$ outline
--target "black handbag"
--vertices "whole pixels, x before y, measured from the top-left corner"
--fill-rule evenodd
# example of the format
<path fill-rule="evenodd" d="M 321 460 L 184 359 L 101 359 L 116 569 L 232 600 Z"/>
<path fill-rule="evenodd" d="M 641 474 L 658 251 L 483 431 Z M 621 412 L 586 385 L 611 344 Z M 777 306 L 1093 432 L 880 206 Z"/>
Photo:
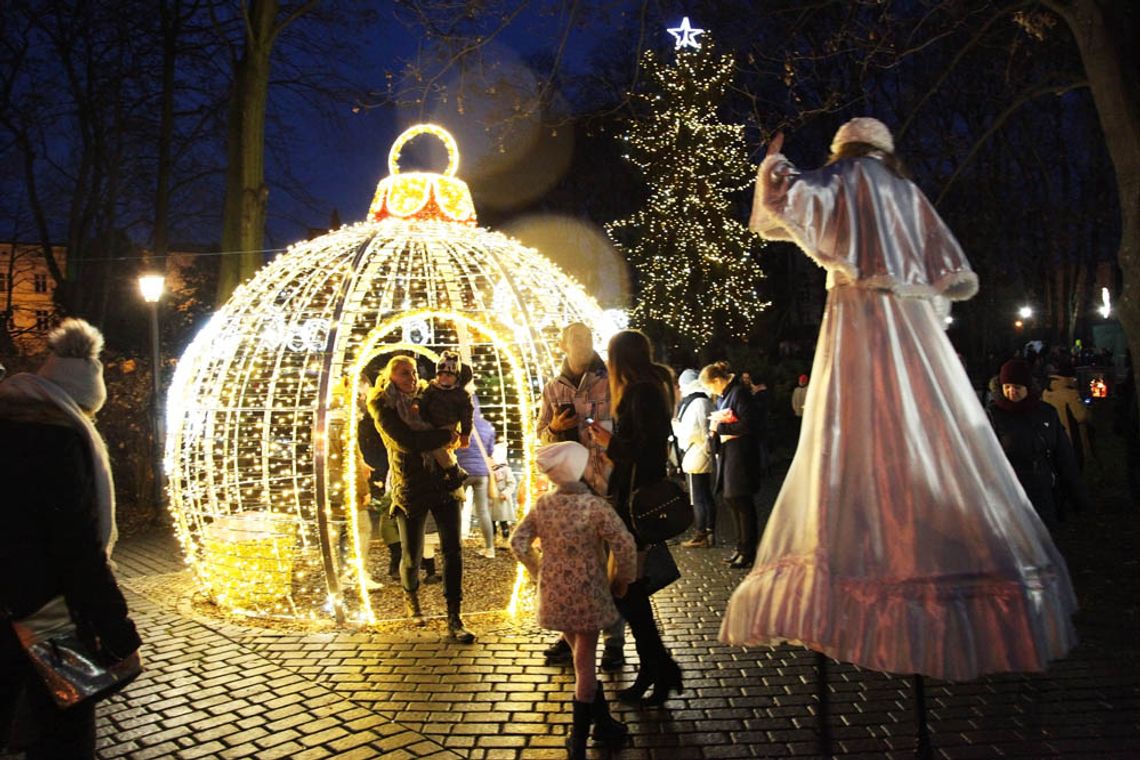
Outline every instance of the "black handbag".
<path fill-rule="evenodd" d="M 667 477 L 633 490 L 630 498 L 629 507 L 633 526 L 638 542 L 642 545 L 662 543 L 685 532 L 694 521 L 694 512 L 687 493 L 674 481 Z M 636 477 L 636 464 L 631 472 L 631 487 Z"/>
<path fill-rule="evenodd" d="M 43 683 L 58 708 L 65 709 L 86 701 L 99 701 L 122 689 L 142 673 L 141 661 L 136 652 L 121 660 L 113 660 L 93 651 L 77 634 L 72 624 L 43 637 L 36 634 L 34 619 L 58 601 L 58 597 L 38 612 L 21 620 L 10 620 L 11 626 L 39 678 Z"/>
<path fill-rule="evenodd" d="M 660 543 L 649 546 L 645 554 L 643 566 L 643 578 L 646 594 L 651 595 L 680 579 L 681 573 L 671 553 L 665 544 Z"/>

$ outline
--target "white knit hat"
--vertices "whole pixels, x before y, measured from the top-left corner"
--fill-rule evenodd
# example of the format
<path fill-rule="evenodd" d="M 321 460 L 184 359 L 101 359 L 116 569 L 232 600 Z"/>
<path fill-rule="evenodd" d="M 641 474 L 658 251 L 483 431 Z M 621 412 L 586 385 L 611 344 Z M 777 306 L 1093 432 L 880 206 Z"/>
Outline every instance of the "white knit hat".
<path fill-rule="evenodd" d="M 858 117 L 847 122 L 838 129 L 829 148 L 834 155 L 844 143 L 859 142 L 868 144 L 887 153 L 894 153 L 894 147 L 893 138 L 889 129 L 879 120 L 869 117 Z"/>
<path fill-rule="evenodd" d="M 588 461 L 589 453 L 585 446 L 575 441 L 567 441 L 542 446 L 537 450 L 536 461 L 538 467 L 551 481 L 557 485 L 571 484 L 580 480 L 585 470 Z"/>
<path fill-rule="evenodd" d="M 698 371 L 692 368 L 683 370 L 678 379 L 678 384 L 682 394 L 686 395 L 703 390 L 703 388 L 700 384 Z"/>
<path fill-rule="evenodd" d="M 80 408 L 89 413 L 97 412 L 105 404 L 107 393 L 103 377 L 103 366 L 97 357 L 102 349 L 104 340 L 98 329 L 81 319 L 66 319 L 48 337 L 50 355 L 36 374 L 61 387 L 76 403 Z"/>

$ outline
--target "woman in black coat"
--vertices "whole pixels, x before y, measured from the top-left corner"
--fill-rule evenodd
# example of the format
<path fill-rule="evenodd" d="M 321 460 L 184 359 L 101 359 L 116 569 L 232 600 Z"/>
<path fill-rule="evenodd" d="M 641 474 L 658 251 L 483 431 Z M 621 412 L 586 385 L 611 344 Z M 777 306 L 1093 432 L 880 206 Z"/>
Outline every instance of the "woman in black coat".
<path fill-rule="evenodd" d="M 651 346 L 645 334 L 629 330 L 616 333 L 609 343 L 607 363 L 615 425 L 612 433 L 596 421 L 590 424 L 591 436 L 606 449 L 606 455 L 614 464 L 608 483 L 608 495 L 617 512 L 638 541 L 639 569 L 643 567 L 646 547 L 638 536 L 630 514 L 630 497 L 636 489 L 665 478 L 673 404 L 673 377 L 669 368 L 653 363 Z M 629 624 L 640 659 L 640 667 L 634 684 L 617 694 L 622 701 L 652 705 L 664 704 L 672 690 L 680 693 L 683 687 L 681 670 L 663 643 L 645 585 L 644 573 L 643 569 L 622 598 L 615 598 L 619 611 Z M 652 685 L 652 695 L 644 696 Z"/>
<path fill-rule="evenodd" d="M 450 488 L 430 452 L 453 443 L 459 438 L 457 431 L 432 427 L 419 418 L 418 402 L 427 383 L 419 381 L 415 359 L 403 355 L 392 357 L 383 371 L 368 405 L 388 453 L 391 513 L 396 518 L 402 547 L 400 571 L 407 612 L 417 626 L 425 624 L 418 598 L 419 575 L 427 518 L 431 513 L 439 532 L 443 564 L 443 592 L 447 605 L 447 621 L 450 638 L 460 643 L 472 643 L 476 637 L 464 627 L 460 615 L 462 595 L 462 558 L 460 538 L 462 491 L 460 487 Z"/>
<path fill-rule="evenodd" d="M 716 489 L 733 513 L 737 528 L 737 542 L 735 554 L 727 560 L 731 568 L 749 569 L 754 562 L 759 538 L 754 496 L 760 485 L 759 459 L 756 434 L 757 430 L 756 409 L 750 390 L 729 371 L 729 365 L 722 361 L 704 367 L 700 376 L 701 383 L 718 398 L 716 409 L 710 417 L 710 434 L 717 463 Z"/>
<path fill-rule="evenodd" d="M 1055 409 L 1041 399 L 1033 387 L 1031 369 L 1025 361 L 1014 358 L 1003 365 L 1000 372 L 1002 395 L 996 398 L 989 412 L 995 433 L 1029 500 L 1047 527 L 1052 531 L 1059 521 L 1056 494 L 1058 488 L 1064 491 L 1070 502 L 1081 508 L 1087 505 L 1088 497 L 1080 477 L 1073 450 Z"/>
<path fill-rule="evenodd" d="M 0 479 L 5 488 L 0 503 L 0 579 L 0 739 L 1 745 L 10 731 L 22 746 L 8 746 L 10 750 L 26 749 L 28 758 L 93 758 L 95 754 L 95 705 L 91 699 L 61 711 L 31 666 L 6 617 L 29 628 L 45 629 L 51 624 L 72 625 L 79 639 L 108 662 L 137 665 L 140 639 L 108 561 L 114 538 L 113 482 L 105 445 L 90 420 L 107 398 L 98 356 L 103 341 L 100 333 L 82 320 L 67 320 L 48 338 L 53 354 L 36 374 L 20 373 L 0 384 Z"/>

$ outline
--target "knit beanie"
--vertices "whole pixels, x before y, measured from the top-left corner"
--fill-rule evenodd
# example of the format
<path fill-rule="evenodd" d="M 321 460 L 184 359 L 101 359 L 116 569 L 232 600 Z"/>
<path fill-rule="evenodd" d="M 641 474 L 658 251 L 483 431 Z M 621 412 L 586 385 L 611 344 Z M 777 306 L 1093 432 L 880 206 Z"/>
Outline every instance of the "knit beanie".
<path fill-rule="evenodd" d="M 71 318 L 65 320 L 48 337 L 50 355 L 36 374 L 61 387 L 84 411 L 92 414 L 100 410 L 106 401 L 107 393 L 103 377 L 103 366 L 97 357 L 103 348 L 104 339 L 99 330 L 84 320 Z"/>
<path fill-rule="evenodd" d="M 699 371 L 690 368 L 684 370 L 680 375 L 678 379 L 678 384 L 683 395 L 688 395 L 694 392 L 702 391 L 702 389 L 699 383 Z"/>
<path fill-rule="evenodd" d="M 589 453 L 585 446 L 575 441 L 567 441 L 542 446 L 537 450 L 536 461 L 538 467 L 555 485 L 564 485 L 574 483 L 580 480 L 585 470 L 588 461 Z"/>
<path fill-rule="evenodd" d="M 462 365 L 462 361 L 458 352 L 445 350 L 441 354 L 436 366 L 436 374 L 447 372 L 459 377 Z"/>
<path fill-rule="evenodd" d="M 999 375 L 1000 381 L 1002 385 L 1020 385 L 1028 388 L 1032 386 L 1033 380 L 1030 365 L 1024 360 L 1015 358 L 1008 361 L 1002 365 Z"/>
<path fill-rule="evenodd" d="M 841 146 L 846 143 L 856 142 L 868 144 L 887 153 L 894 153 L 893 138 L 888 128 L 879 120 L 868 117 L 857 117 L 843 124 L 837 131 L 830 146 L 831 153 L 838 153 Z"/>

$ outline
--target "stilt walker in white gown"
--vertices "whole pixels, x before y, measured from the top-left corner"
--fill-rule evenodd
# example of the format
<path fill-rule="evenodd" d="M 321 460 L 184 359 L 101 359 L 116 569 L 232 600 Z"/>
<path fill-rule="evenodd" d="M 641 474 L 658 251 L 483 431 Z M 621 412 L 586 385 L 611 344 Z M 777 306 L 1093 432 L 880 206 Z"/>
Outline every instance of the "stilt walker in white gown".
<path fill-rule="evenodd" d="M 731 596 L 721 628 L 720 640 L 733 644 L 798 643 L 837 660 L 880 671 L 963 681 L 991 671 L 1040 671 L 1076 645 L 1071 617 L 1077 606 L 1065 564 L 1008 463 L 943 327 L 950 301 L 973 297 L 978 281 L 955 239 L 917 186 L 900 175 L 889 130 L 879 121 L 860 117 L 839 128 L 832 146 L 833 162 L 819 170 L 800 172 L 779 152 L 783 138 L 778 134 L 759 170 L 751 227 L 769 239 L 791 240 L 827 271 L 828 298 L 812 369 L 798 448 L 768 523 L 752 571 Z"/>

